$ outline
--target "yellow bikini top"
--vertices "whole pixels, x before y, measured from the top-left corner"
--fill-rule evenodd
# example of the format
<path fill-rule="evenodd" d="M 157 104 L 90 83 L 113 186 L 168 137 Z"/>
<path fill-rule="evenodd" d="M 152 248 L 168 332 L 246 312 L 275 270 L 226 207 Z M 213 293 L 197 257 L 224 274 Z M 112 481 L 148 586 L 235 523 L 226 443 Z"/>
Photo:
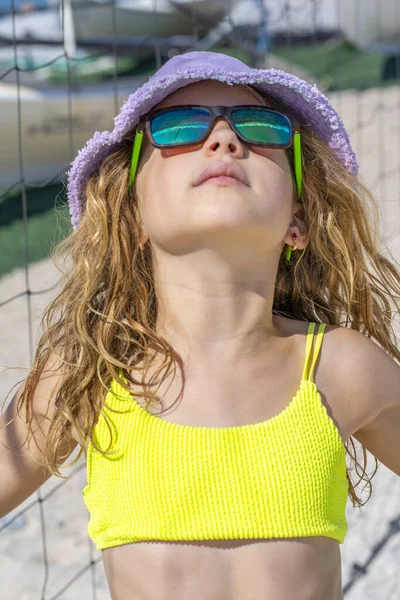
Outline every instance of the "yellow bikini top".
<path fill-rule="evenodd" d="M 281 413 L 263 422 L 233 427 L 210 427 L 182 425 L 170 422 L 148 412 L 116 380 L 112 381 L 103 409 L 112 430 L 114 455 L 104 456 L 89 443 L 87 455 L 87 484 L 82 493 L 90 515 L 88 534 L 100 550 L 119 545 L 149 540 L 161 541 L 325 536 L 343 543 L 347 530 L 345 511 L 348 491 L 344 443 L 336 426 L 328 414 L 313 379 L 314 370 L 326 325 L 320 324 L 308 377 L 307 368 L 311 352 L 315 323 L 309 323 L 303 373 L 298 392 Z M 101 449 L 108 449 L 110 433 L 105 419 L 101 415 L 93 430 L 93 438 Z"/>

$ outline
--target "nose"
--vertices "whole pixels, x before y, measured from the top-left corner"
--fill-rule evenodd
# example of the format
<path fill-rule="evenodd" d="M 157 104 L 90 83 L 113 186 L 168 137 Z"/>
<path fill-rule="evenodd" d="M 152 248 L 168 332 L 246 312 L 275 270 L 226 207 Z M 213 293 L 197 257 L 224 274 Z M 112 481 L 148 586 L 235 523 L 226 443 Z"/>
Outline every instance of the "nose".
<path fill-rule="evenodd" d="M 240 155 L 243 151 L 243 143 L 237 135 L 224 116 L 219 116 L 216 120 L 208 137 L 205 141 L 203 148 L 212 151 L 216 148 L 221 147 L 224 151 L 227 147 L 233 152 Z"/>

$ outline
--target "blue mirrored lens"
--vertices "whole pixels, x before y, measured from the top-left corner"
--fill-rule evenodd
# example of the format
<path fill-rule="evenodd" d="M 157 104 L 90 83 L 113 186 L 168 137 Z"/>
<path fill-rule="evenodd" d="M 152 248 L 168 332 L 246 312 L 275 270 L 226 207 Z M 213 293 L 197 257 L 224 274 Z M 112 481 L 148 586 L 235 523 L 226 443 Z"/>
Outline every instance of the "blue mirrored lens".
<path fill-rule="evenodd" d="M 179 109 L 160 114 L 151 120 L 151 132 L 156 143 L 162 145 L 193 143 L 202 138 L 208 127 L 210 115 L 207 110 L 196 108 L 189 109 Z M 250 142 L 264 143 L 270 145 L 282 145 L 290 143 L 291 131 L 291 125 L 288 117 L 261 109 L 238 109 L 232 113 L 232 118 L 240 134 Z"/>
<path fill-rule="evenodd" d="M 290 140 L 291 126 L 289 119 L 283 115 L 258 109 L 240 109 L 232 113 L 233 120 L 240 133 L 248 140 L 263 143 L 282 145 L 283 144 L 288 144 Z"/>
<path fill-rule="evenodd" d="M 201 138 L 207 129 L 210 117 L 209 111 L 200 109 L 178 109 L 180 110 L 166 112 L 155 117 L 151 120 L 151 132 L 156 143 L 168 145 L 170 144 L 191 143 Z"/>

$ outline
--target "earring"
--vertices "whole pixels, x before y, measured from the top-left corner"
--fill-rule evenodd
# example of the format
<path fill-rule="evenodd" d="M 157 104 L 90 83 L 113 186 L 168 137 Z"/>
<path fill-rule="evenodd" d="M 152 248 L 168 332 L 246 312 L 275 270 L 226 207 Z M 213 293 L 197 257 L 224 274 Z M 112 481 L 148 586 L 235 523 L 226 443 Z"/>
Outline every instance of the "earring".
<path fill-rule="evenodd" d="M 289 263 L 291 257 L 292 251 L 292 249 L 288 244 L 286 247 L 286 259 Z M 294 232 L 290 235 L 292 235 L 294 245 L 293 248 L 295 250 L 297 250 L 297 241 L 296 243 L 297 236 L 295 232 Z"/>

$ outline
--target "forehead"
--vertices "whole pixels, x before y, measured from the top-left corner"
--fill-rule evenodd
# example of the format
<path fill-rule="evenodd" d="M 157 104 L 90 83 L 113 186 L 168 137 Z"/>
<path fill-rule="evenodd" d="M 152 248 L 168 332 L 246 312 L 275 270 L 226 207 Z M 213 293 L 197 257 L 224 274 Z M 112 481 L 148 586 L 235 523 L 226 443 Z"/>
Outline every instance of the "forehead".
<path fill-rule="evenodd" d="M 195 104 L 218 105 L 255 104 L 260 105 L 263 104 L 251 91 L 238 85 L 229 85 L 223 82 L 212 80 L 203 81 L 192 83 L 175 91 L 161 101 L 154 109 L 169 107 L 180 104 Z"/>

